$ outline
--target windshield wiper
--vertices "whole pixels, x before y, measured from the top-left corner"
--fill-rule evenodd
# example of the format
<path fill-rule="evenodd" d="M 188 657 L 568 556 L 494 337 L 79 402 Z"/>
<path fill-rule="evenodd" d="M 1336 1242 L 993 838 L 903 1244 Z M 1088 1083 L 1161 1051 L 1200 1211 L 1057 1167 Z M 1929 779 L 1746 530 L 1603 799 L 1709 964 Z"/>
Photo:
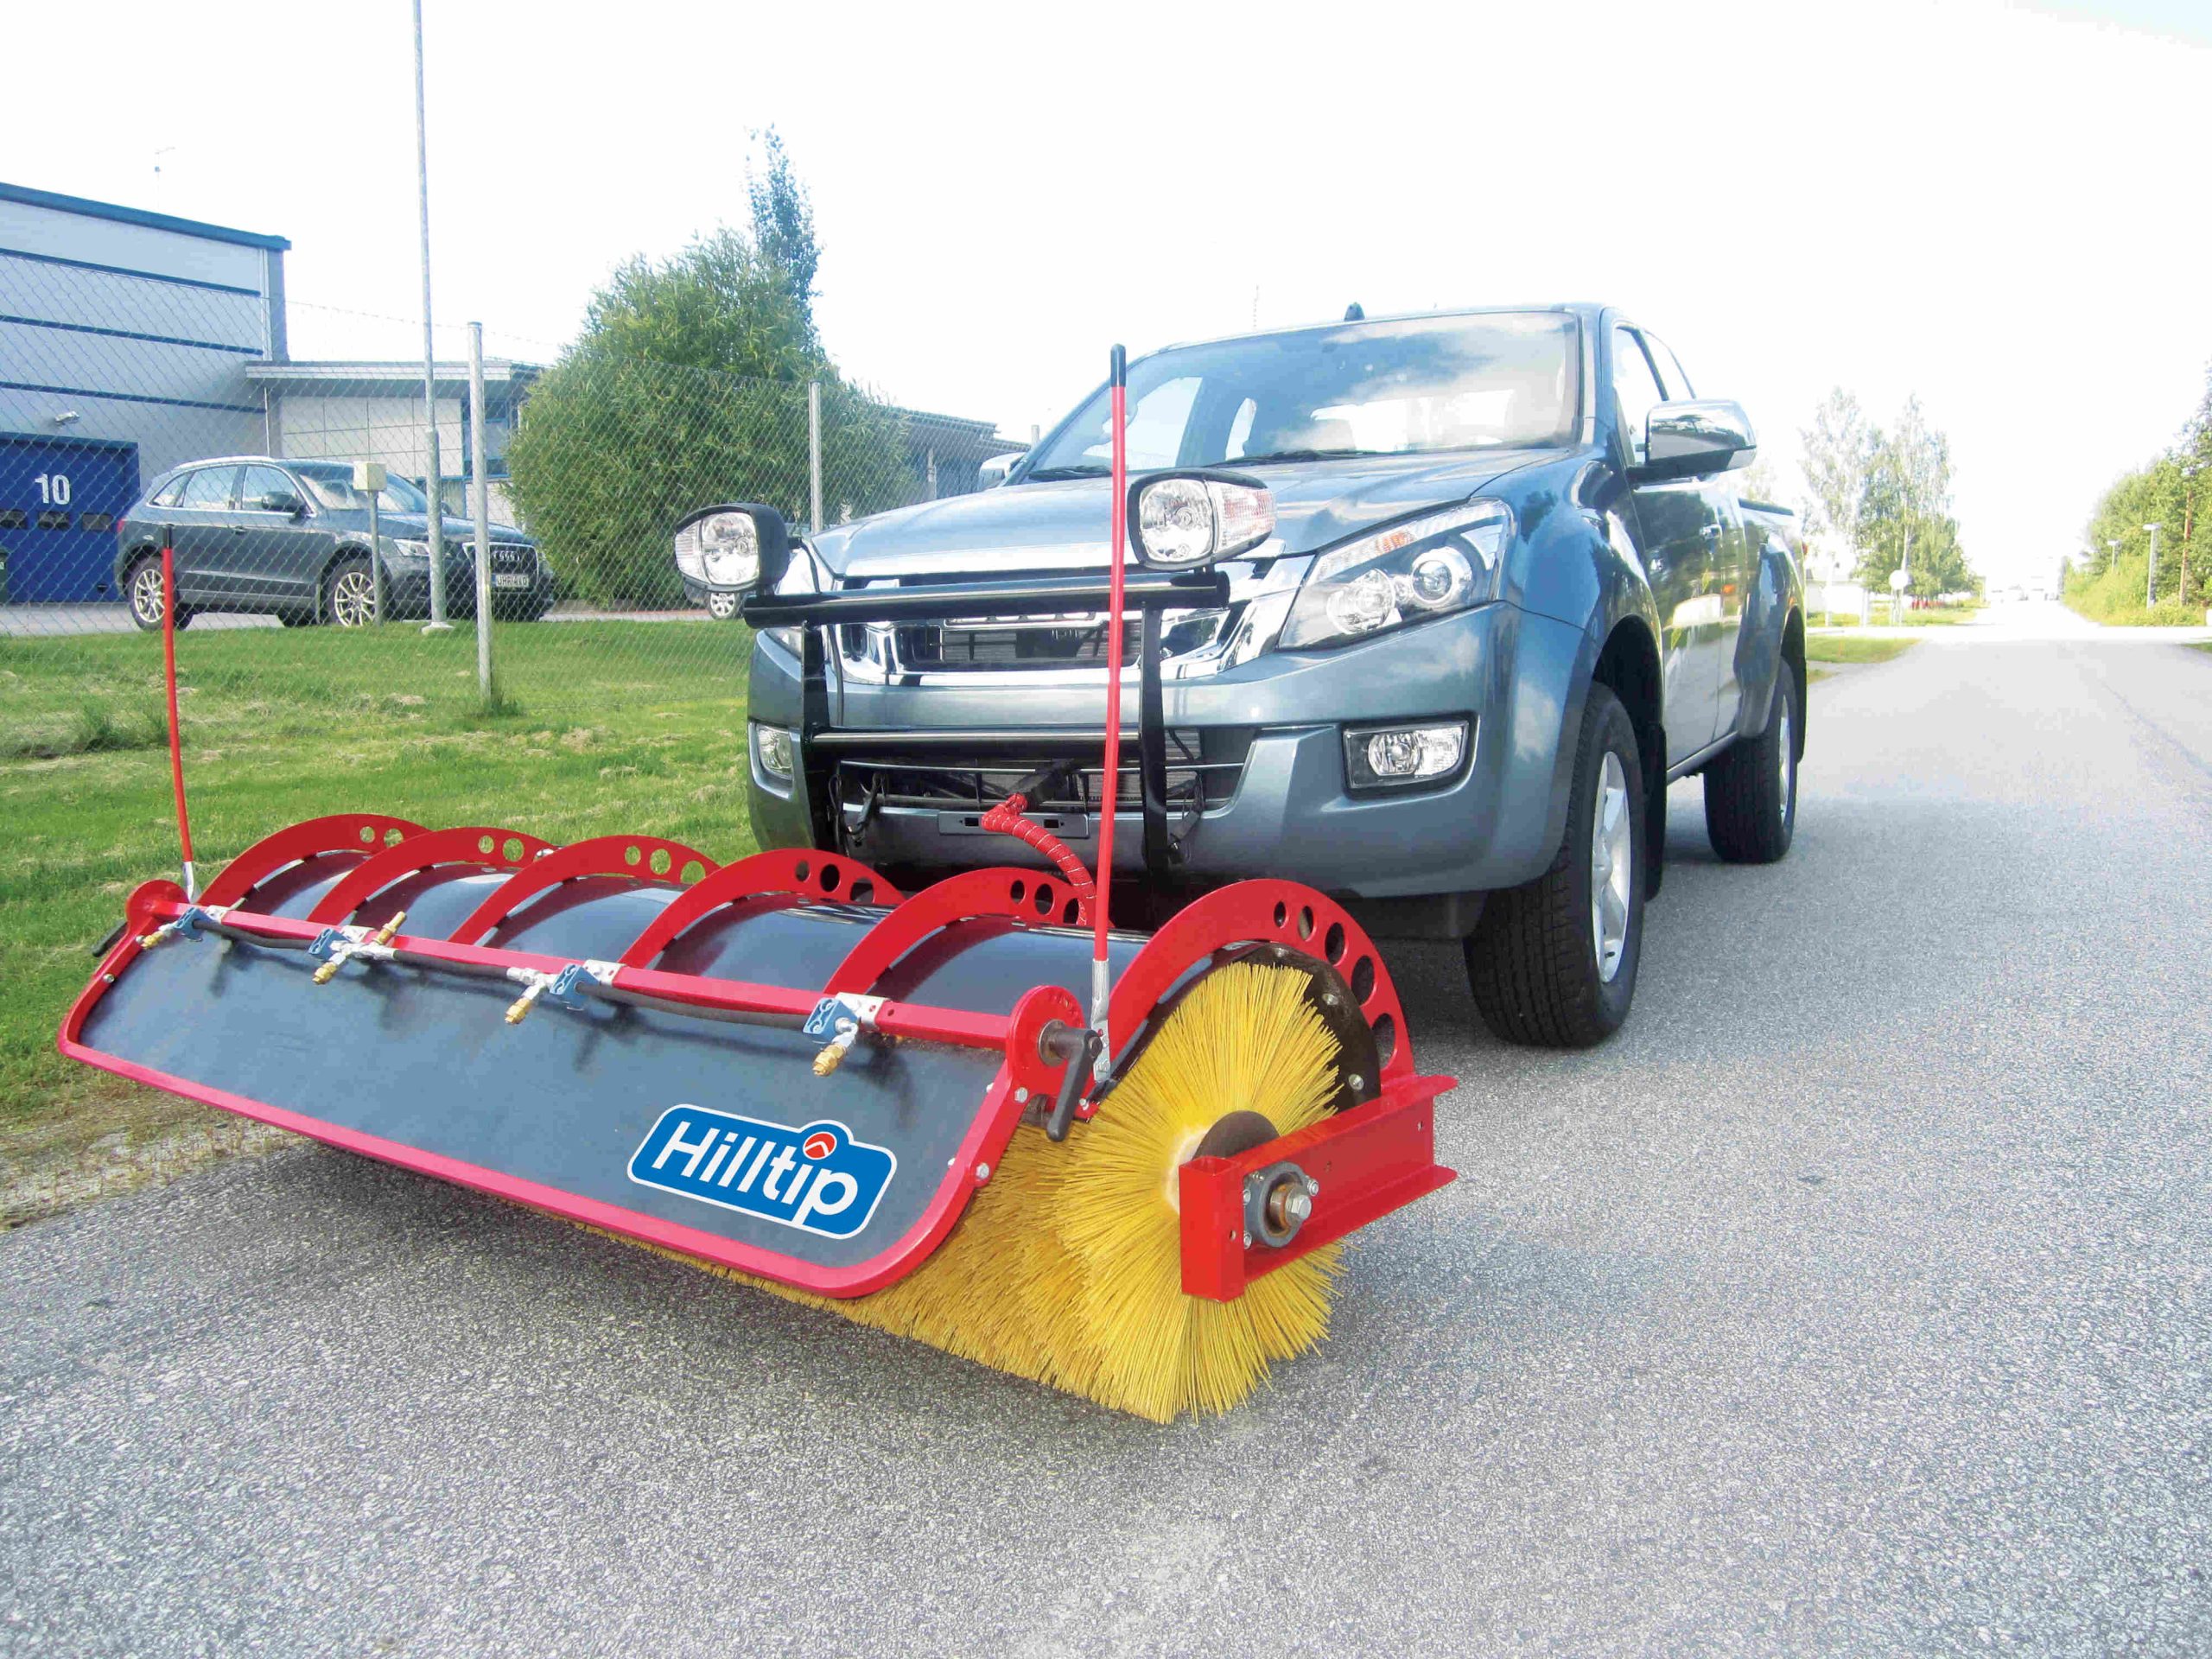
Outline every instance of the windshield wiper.
<path fill-rule="evenodd" d="M 1048 481 L 1079 478 L 1107 476 L 1111 470 L 1107 465 L 1084 463 L 1034 469 L 1023 475 L 1022 481 Z"/>
<path fill-rule="evenodd" d="M 1397 452 L 1380 451 L 1357 448 L 1306 448 L 1287 449 L 1253 455 L 1243 455 L 1218 464 L 1226 467 L 1283 462 L 1318 461 L 1392 454 Z"/>

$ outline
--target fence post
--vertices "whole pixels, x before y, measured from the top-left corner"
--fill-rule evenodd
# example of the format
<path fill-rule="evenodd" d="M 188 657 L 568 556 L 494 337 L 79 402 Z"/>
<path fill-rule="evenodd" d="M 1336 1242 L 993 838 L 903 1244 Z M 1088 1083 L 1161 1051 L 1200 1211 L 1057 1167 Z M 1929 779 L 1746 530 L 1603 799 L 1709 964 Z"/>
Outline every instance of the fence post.
<path fill-rule="evenodd" d="M 421 0 L 413 0 L 416 112 L 424 346 L 424 391 L 426 415 L 426 482 L 429 505 L 427 529 L 430 618 L 423 632 L 447 632 L 444 575 L 442 480 L 435 410 L 434 332 L 432 327 L 426 130 L 424 111 L 422 12 Z"/>
<path fill-rule="evenodd" d="M 386 585 L 379 528 L 379 502 L 381 485 L 368 493 L 369 536 L 373 623 L 380 626 L 385 620 Z M 367 481 L 377 482 L 372 474 Z"/>
<path fill-rule="evenodd" d="M 477 651 L 480 693 L 487 709 L 494 700 L 491 629 L 493 583 L 485 442 L 486 402 L 483 369 L 483 329 L 480 321 L 469 323 L 469 389 L 471 419 L 470 461 L 470 499 L 474 534 Z"/>
<path fill-rule="evenodd" d="M 821 404 L 821 388 L 818 381 L 810 381 L 808 386 L 810 522 L 812 531 L 818 535 L 823 529 Z"/>

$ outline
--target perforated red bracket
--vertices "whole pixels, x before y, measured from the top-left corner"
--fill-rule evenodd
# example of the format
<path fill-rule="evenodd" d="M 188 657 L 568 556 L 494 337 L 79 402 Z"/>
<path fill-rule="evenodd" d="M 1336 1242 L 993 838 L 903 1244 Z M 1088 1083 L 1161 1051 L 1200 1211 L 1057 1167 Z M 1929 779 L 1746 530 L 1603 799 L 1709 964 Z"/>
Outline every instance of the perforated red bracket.
<path fill-rule="evenodd" d="M 1031 871 L 1001 867 L 969 871 L 934 883 L 898 906 L 873 927 L 831 976 L 824 993 L 868 993 L 890 968 L 925 939 L 954 923 L 972 918 L 1001 917 L 1034 925 L 1072 925 L 1077 914 L 1077 901 L 1069 884 Z"/>
<path fill-rule="evenodd" d="M 404 819 L 372 813 L 344 813 L 319 817 L 289 825 L 257 841 L 231 861 L 199 896 L 205 906 L 225 906 L 238 903 L 265 879 L 292 865 L 314 857 L 342 853 L 357 854 L 365 861 L 386 849 L 424 833 L 423 826 Z"/>
<path fill-rule="evenodd" d="M 719 868 L 715 861 L 688 845 L 648 836 L 609 836 L 585 839 L 532 859 L 491 894 L 448 937 L 454 943 L 479 943 L 527 901 L 563 882 L 588 876 L 611 875 L 677 884 L 699 880 Z"/>
<path fill-rule="evenodd" d="M 895 887 L 868 867 L 841 855 L 817 851 L 785 849 L 760 852 L 711 872 L 669 906 L 623 953 L 619 961 L 628 967 L 649 967 L 684 932 L 712 912 L 751 899 L 789 896 L 823 902 L 898 905 L 903 897 Z"/>
<path fill-rule="evenodd" d="M 468 864 L 487 871 L 519 869 L 534 858 L 553 850 L 551 843 L 524 832 L 498 827 L 477 826 L 423 832 L 366 860 L 340 881 L 311 912 L 308 921 L 326 925 L 343 924 L 363 905 L 391 884 L 425 869 L 449 864 Z"/>
<path fill-rule="evenodd" d="M 1110 1001 L 1110 1033 L 1117 1054 L 1187 971 L 1219 950 L 1252 944 L 1278 944 L 1326 962 L 1344 976 L 1376 1038 L 1383 1081 L 1410 1074 L 1414 1065 L 1402 1007 L 1379 950 L 1344 907 L 1316 890 L 1288 881 L 1257 878 L 1217 889 L 1192 902 L 1153 935 L 1117 979 Z"/>

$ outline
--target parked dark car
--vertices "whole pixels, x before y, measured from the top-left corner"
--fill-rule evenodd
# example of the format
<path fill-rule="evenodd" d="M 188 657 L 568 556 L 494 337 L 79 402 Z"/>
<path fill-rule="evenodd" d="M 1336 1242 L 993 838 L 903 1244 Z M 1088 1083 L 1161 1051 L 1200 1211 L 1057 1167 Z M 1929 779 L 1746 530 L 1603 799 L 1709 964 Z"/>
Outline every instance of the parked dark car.
<path fill-rule="evenodd" d="M 327 623 L 355 627 L 375 620 L 377 596 L 370 541 L 370 499 L 354 487 L 349 463 L 246 456 L 192 462 L 162 474 L 118 526 L 116 583 L 141 629 L 159 629 L 163 607 L 159 556 L 166 536 L 175 544 L 179 626 L 200 611 L 276 614 L 288 627 Z M 415 485 L 394 477 L 378 496 L 376 531 L 385 619 L 419 618 L 429 613 L 429 499 Z M 554 577 L 534 541 L 517 528 L 493 524 L 491 552 L 494 616 L 536 621 L 554 602 Z M 456 616 L 474 614 L 474 526 L 451 516 L 442 518 L 446 605 Z"/>

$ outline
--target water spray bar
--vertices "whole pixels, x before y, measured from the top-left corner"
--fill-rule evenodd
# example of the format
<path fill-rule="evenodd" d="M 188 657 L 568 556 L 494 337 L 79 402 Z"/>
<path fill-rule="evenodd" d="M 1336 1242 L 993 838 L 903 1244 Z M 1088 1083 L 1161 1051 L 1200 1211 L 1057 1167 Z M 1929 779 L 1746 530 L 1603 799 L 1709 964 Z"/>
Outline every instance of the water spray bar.
<path fill-rule="evenodd" d="M 197 938 L 202 931 L 255 946 L 310 951 L 324 943 L 323 968 L 342 950 L 346 956 L 481 978 L 512 981 L 526 988 L 521 1002 L 531 1005 L 559 987 L 557 1001 L 578 1008 L 589 998 L 633 1004 L 663 1012 L 804 1029 L 827 1001 L 869 1006 L 865 1027 L 885 1036 L 1004 1051 L 1014 1023 L 1005 1015 L 713 978 L 599 961 L 584 962 L 397 934 L 397 918 L 378 931 L 335 928 L 230 907 L 218 917 L 205 908 L 171 899 L 154 899 L 144 908 L 148 918 L 164 924 L 129 942 L 142 950 L 141 937 Z M 184 926 L 188 912 L 198 918 Z"/>

